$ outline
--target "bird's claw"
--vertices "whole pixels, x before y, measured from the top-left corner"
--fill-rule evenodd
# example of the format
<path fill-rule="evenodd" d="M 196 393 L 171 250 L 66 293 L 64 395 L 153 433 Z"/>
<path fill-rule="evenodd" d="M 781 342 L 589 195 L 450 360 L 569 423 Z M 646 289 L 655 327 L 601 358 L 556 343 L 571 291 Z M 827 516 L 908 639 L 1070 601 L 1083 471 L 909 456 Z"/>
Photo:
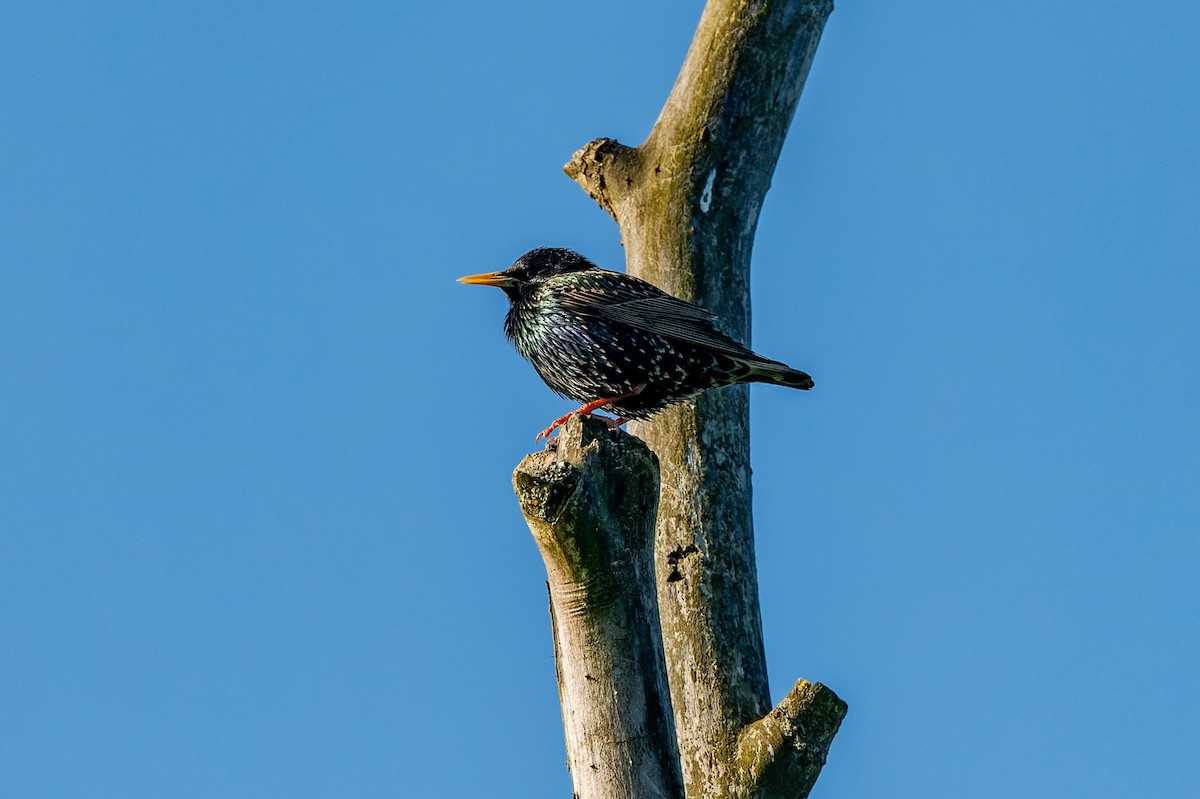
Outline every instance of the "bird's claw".
<path fill-rule="evenodd" d="M 539 433 L 535 438 L 535 443 L 544 438 L 549 438 L 559 427 L 565 423 L 574 415 L 580 412 L 574 411 L 557 419 L 548 427 Z"/>

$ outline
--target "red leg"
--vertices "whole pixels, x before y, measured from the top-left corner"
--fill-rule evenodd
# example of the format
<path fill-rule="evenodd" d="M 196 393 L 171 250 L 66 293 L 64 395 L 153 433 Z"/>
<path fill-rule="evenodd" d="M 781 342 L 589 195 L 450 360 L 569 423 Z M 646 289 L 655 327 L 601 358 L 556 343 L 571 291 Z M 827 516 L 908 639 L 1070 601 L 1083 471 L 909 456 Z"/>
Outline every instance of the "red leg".
<path fill-rule="evenodd" d="M 535 439 L 535 442 L 543 438 L 547 438 L 573 415 L 577 413 L 588 417 L 595 411 L 609 404 L 633 397 L 645 389 L 644 383 L 627 393 L 613 397 L 602 398 L 592 401 L 569 413 L 557 419 L 547 428 L 540 433 Z M 605 423 L 613 430 L 625 421 L 620 419 L 614 421 L 605 419 Z"/>

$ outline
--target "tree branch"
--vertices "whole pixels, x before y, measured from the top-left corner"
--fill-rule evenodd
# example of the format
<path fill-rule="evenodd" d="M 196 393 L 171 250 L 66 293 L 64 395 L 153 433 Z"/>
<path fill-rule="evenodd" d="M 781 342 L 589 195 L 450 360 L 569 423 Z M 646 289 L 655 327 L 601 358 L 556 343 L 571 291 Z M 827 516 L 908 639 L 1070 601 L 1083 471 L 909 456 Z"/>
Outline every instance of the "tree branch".
<path fill-rule="evenodd" d="M 846 704 L 824 685 L 800 680 L 782 701 L 764 717 L 743 729 L 737 744 L 737 762 L 745 795 L 802 799 L 807 796 L 825 763 L 829 747 L 847 710 Z"/>
<path fill-rule="evenodd" d="M 547 569 L 560 696 L 569 762 L 576 796 L 586 799 L 683 799 L 683 790 L 663 655 L 654 582 L 653 534 L 659 488 L 657 459 L 642 442 L 621 431 L 611 431 L 599 420 L 574 416 L 563 426 L 555 449 L 527 456 L 514 472 L 514 488 Z"/>

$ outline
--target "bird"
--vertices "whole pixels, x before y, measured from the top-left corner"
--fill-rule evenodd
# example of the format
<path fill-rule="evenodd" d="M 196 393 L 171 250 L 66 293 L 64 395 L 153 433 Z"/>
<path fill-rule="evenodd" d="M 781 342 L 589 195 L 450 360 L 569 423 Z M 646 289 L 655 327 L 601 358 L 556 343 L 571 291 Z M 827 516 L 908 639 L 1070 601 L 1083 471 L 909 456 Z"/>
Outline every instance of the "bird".
<path fill-rule="evenodd" d="M 582 255 L 566 248 L 540 247 L 527 252 L 502 271 L 458 277 L 460 284 L 500 287 L 511 304 L 504 321 L 504 332 L 521 356 L 528 360 L 550 389 L 582 406 L 556 420 L 534 439 L 548 438 L 575 413 L 587 416 L 602 408 L 618 417 L 604 420 L 613 430 L 628 420 L 643 420 L 668 407 L 715 388 L 742 383 L 761 382 L 808 390 L 815 384 L 810 376 L 781 362 L 762 357 L 719 330 L 716 314 L 669 294 L 650 283 L 624 273 L 601 269 Z"/>

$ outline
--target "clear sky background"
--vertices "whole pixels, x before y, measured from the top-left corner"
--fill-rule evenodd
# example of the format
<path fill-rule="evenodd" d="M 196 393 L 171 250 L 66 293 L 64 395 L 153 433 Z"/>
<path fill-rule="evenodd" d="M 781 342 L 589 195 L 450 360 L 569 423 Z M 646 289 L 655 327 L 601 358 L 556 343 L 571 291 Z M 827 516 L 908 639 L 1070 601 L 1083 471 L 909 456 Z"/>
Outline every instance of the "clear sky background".
<path fill-rule="evenodd" d="M 536 245 L 572 246 L 612 269 L 624 266 L 615 225 L 559 169 L 577 147 L 602 134 L 635 145 L 647 135 L 692 38 L 700 3 L 4 3 L 0 24 L 0 795 L 15 797 L 568 797 L 541 562 L 511 496 L 510 473 L 546 422 L 567 410 L 502 339 L 503 294 L 455 284 L 458 275 L 498 269 Z M 776 698 L 798 677 L 826 682 L 851 705 L 815 797 L 1195 797 L 1200 783 L 1200 232 L 1200 6 L 1190 2 L 842 3 L 830 19 L 763 212 L 754 259 L 754 348 L 814 374 L 813 393 L 756 386 L 751 393 L 756 525 L 766 644 Z"/>

